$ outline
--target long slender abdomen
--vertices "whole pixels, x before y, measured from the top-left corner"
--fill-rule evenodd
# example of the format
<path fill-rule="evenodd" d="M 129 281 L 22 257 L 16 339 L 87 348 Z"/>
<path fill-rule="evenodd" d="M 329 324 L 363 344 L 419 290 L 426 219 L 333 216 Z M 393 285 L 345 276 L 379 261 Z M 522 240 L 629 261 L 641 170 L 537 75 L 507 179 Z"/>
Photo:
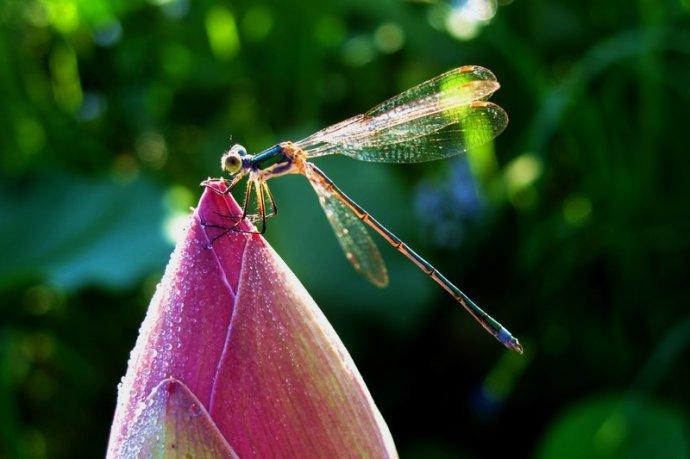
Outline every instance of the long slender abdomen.
<path fill-rule="evenodd" d="M 413 250 L 344 193 L 317 167 L 311 163 L 307 163 L 307 167 L 321 182 L 324 187 L 330 191 L 360 219 L 379 234 L 393 247 L 409 259 L 421 270 L 430 277 L 466 309 L 479 324 L 505 346 L 522 354 L 523 349 L 518 340 L 502 325 L 478 306 L 465 294 L 427 261 Z"/>

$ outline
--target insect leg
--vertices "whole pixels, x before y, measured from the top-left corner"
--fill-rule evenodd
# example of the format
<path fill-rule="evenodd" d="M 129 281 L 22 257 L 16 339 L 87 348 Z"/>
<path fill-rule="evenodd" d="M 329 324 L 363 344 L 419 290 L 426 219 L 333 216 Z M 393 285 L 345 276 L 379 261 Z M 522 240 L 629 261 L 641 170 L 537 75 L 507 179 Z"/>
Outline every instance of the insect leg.
<path fill-rule="evenodd" d="M 235 186 L 239 183 L 244 176 L 244 173 L 240 173 L 234 177 L 229 183 L 225 178 L 221 178 L 215 179 L 210 178 L 203 181 L 200 185 L 204 187 L 209 188 L 218 195 L 225 196 L 230 193 Z M 215 186 L 211 186 L 212 182 L 221 181 L 225 186 L 226 184 L 226 189 L 223 191 L 218 190 Z"/>
<path fill-rule="evenodd" d="M 257 201 L 258 213 L 259 214 L 247 216 L 250 217 L 255 217 L 250 220 L 253 222 L 257 221 L 261 221 L 261 229 L 257 231 L 249 231 L 243 230 L 238 228 L 239 222 L 232 226 L 230 230 L 238 233 L 247 234 L 264 234 L 267 226 L 266 223 L 266 215 L 265 202 L 263 194 L 263 182 L 261 183 L 255 183 L 255 193 Z"/>
<path fill-rule="evenodd" d="M 264 188 L 265 182 L 262 182 L 256 185 L 256 192 L 258 208 L 261 219 L 261 229 L 259 232 L 260 234 L 264 234 L 266 229 L 266 213 L 264 195 Z"/>
<path fill-rule="evenodd" d="M 254 181 L 250 179 L 247 183 L 245 194 L 245 198 L 243 206 L 243 210 L 242 214 L 239 218 L 220 215 L 223 217 L 237 219 L 237 222 L 233 225 L 229 227 L 218 225 L 204 223 L 203 226 L 209 228 L 222 229 L 224 230 L 212 238 L 208 245 L 210 247 L 218 239 L 229 233 L 231 231 L 236 230 L 237 227 L 246 216 L 249 203 L 251 196 L 251 192 L 254 186 Z"/>
<path fill-rule="evenodd" d="M 271 206 L 271 210 L 267 217 L 269 217 L 277 215 L 277 207 L 271 191 L 266 182 L 264 181 L 261 186 L 262 186 L 264 192 Z"/>

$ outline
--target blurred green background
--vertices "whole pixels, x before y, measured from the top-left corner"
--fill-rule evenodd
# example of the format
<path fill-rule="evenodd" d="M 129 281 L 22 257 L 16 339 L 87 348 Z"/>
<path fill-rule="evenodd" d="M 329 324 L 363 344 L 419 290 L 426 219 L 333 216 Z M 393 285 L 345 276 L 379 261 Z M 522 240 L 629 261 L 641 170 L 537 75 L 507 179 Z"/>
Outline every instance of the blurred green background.
<path fill-rule="evenodd" d="M 511 457 L 688 458 L 690 307 L 690 137 L 690 0 L 595 1 L 591 0 L 518 0 L 493 10 L 480 0 L 417 3 L 391 0 L 316 1 L 68 0 L 2 0 L 0 14 L 0 458 L 103 457 L 119 382 L 148 304 L 188 210 L 200 196 L 199 180 L 219 174 L 219 155 L 236 140 L 254 152 L 286 139 L 295 139 L 364 110 L 406 88 L 453 67 L 473 63 L 491 68 L 503 86 L 492 99 L 508 111 L 512 122 L 494 145 L 461 158 L 420 165 L 380 165 L 328 157 L 318 163 L 343 189 L 419 251 L 515 333 L 527 348 L 523 357 L 507 352 L 479 328 L 445 293 L 392 250 L 380 243 L 391 272 L 391 287 L 379 291 L 357 275 L 346 262 L 309 185 L 298 176 L 272 182 L 281 215 L 271 221 L 266 237 L 306 286 L 349 348 L 404 458 Z"/>

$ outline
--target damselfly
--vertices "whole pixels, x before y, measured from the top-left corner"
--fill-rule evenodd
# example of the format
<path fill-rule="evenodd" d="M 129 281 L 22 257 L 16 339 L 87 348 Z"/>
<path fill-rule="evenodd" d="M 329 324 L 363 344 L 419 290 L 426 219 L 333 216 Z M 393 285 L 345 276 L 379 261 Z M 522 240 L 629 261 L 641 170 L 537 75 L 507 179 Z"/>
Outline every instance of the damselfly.
<path fill-rule="evenodd" d="M 347 258 L 356 270 L 377 286 L 382 287 L 388 284 L 388 274 L 381 256 L 365 225 L 370 227 L 447 291 L 490 333 L 507 347 L 522 353 L 522 347 L 507 329 L 480 308 L 442 274 L 347 196 L 310 160 L 330 154 L 340 154 L 364 161 L 392 163 L 416 163 L 450 157 L 465 152 L 469 148 L 488 143 L 505 128 L 509 119 L 503 109 L 485 100 L 500 87 L 493 73 L 479 66 L 465 66 L 450 71 L 408 90 L 378 105 L 367 112 L 350 118 L 296 142 L 285 141 L 252 156 L 240 145 L 235 145 L 221 157 L 221 168 L 232 177 L 230 181 L 222 180 L 227 187 L 218 193 L 229 193 L 243 177 L 248 176 L 242 214 L 238 216 L 222 216 L 235 222 L 227 226 L 204 223 L 208 226 L 222 230 L 214 240 L 230 231 L 239 231 L 239 221 L 248 218 L 259 226 L 258 234 L 265 231 L 267 218 L 277 214 L 275 202 L 267 183 L 269 179 L 287 174 L 302 174 L 309 180 Z M 256 200 L 256 212 L 249 211 L 252 198 Z"/>

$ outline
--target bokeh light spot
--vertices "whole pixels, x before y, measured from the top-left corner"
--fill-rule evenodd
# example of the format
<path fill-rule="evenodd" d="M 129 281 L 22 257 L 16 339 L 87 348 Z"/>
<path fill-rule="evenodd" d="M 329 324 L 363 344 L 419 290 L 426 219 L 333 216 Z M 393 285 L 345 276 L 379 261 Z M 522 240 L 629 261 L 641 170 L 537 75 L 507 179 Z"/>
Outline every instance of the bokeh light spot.
<path fill-rule="evenodd" d="M 525 209 L 531 206 L 536 201 L 536 192 L 532 185 L 542 175 L 543 166 L 541 160 L 532 154 L 523 154 L 507 165 L 504 172 L 504 181 L 509 199 L 514 206 L 518 208 Z"/>
<path fill-rule="evenodd" d="M 46 27 L 51 23 L 51 19 L 47 10 L 44 4 L 39 2 L 34 1 L 30 2 L 26 2 L 23 6 L 24 6 L 23 12 L 25 17 L 29 23 L 36 27 Z"/>
<path fill-rule="evenodd" d="M 362 66 L 372 61 L 375 56 L 375 50 L 371 40 L 367 36 L 359 35 L 348 40 L 343 47 L 342 56 L 345 63 L 355 67 Z"/>
<path fill-rule="evenodd" d="M 166 241 L 173 245 L 184 238 L 187 230 L 189 218 L 188 213 L 178 212 L 173 212 L 166 217 L 163 222 L 162 233 Z"/>
<path fill-rule="evenodd" d="M 530 185 L 540 177 L 543 167 L 539 158 L 532 154 L 523 154 L 512 161 L 506 166 L 504 175 L 506 183 L 508 187 L 515 190 L 523 188 Z"/>
<path fill-rule="evenodd" d="M 161 2 L 161 1 L 153 3 L 158 3 L 164 15 L 172 19 L 179 19 L 187 15 L 190 7 L 189 0 L 168 0 Z"/>
<path fill-rule="evenodd" d="M 431 26 L 435 29 L 439 31 L 446 31 L 447 29 L 446 23 L 451 11 L 450 6 L 445 3 L 438 3 L 433 5 L 428 9 L 427 14 L 427 20 Z"/>
<path fill-rule="evenodd" d="M 401 49 L 404 46 L 405 38 L 403 29 L 398 25 L 391 23 L 386 23 L 377 28 L 374 34 L 374 43 L 376 47 L 380 52 L 388 54 L 394 53 Z"/>
<path fill-rule="evenodd" d="M 189 217 L 190 207 L 193 205 L 194 197 L 193 193 L 187 188 L 180 185 L 176 185 L 167 190 L 163 198 L 164 207 L 166 208 L 166 215 L 163 222 L 162 231 L 163 236 L 169 243 L 174 244 L 183 238 L 186 232 L 189 222 Z"/>
<path fill-rule="evenodd" d="M 482 22 L 491 20 L 495 16 L 497 5 L 496 0 L 459 0 L 459 9 L 463 11 L 466 17 L 477 22 Z"/>
<path fill-rule="evenodd" d="M 205 23 L 211 49 L 214 55 L 220 60 L 226 61 L 232 58 L 239 52 L 240 46 L 240 42 L 237 30 L 235 18 L 232 12 L 226 8 L 219 6 L 215 6 L 210 9 L 207 14 Z"/>
<path fill-rule="evenodd" d="M 496 13 L 497 5 L 496 0 L 456 0 L 446 14 L 444 18 L 445 27 L 450 35 L 460 40 L 469 40 L 477 36 L 481 30 L 481 28 L 489 23 Z"/>
<path fill-rule="evenodd" d="M 170 188 L 165 194 L 164 199 L 166 207 L 172 210 L 186 211 L 193 205 L 194 197 L 193 193 L 186 187 L 179 185 L 177 185 Z"/>
<path fill-rule="evenodd" d="M 592 211 L 592 206 L 591 202 L 587 197 L 575 195 L 568 198 L 565 202 L 563 208 L 563 215 L 566 222 L 572 226 L 580 226 L 584 224 L 588 221 Z"/>
<path fill-rule="evenodd" d="M 469 40 L 477 36 L 479 32 L 479 25 L 476 20 L 470 18 L 461 10 L 455 9 L 451 11 L 446 20 L 446 28 L 450 35 L 461 40 Z"/>
<path fill-rule="evenodd" d="M 135 149 L 139 158 L 144 163 L 155 169 L 161 168 L 167 160 L 167 146 L 164 138 L 160 133 L 153 131 L 147 131 L 139 136 L 135 144 Z"/>
<path fill-rule="evenodd" d="M 44 4 L 47 8 L 49 18 L 55 29 L 64 34 L 65 34 L 75 31 L 79 26 L 80 22 L 80 18 L 78 6 L 76 2 L 72 0 L 52 0 L 54 1 L 45 2 Z"/>
<path fill-rule="evenodd" d="M 53 89 L 55 100 L 59 107 L 68 112 L 75 112 L 81 105 L 83 96 L 78 69 L 77 61 L 77 57 L 74 51 L 71 47 L 63 45 L 58 45 L 53 50 L 50 56 L 49 63 L 53 81 Z"/>
<path fill-rule="evenodd" d="M 242 22 L 242 27 L 244 35 L 248 39 L 256 42 L 261 41 L 267 37 L 272 29 L 274 22 L 273 16 L 270 9 L 261 5 L 254 5 L 244 15 Z"/>
<path fill-rule="evenodd" d="M 93 33 L 94 42 L 100 46 L 105 47 L 111 47 L 118 43 L 122 36 L 122 27 L 119 21 L 115 20 L 109 20 L 97 26 Z"/>
<path fill-rule="evenodd" d="M 107 108 L 107 100 L 103 94 L 87 91 L 84 95 L 82 104 L 77 114 L 77 118 L 81 121 L 91 121 L 100 117 Z"/>

